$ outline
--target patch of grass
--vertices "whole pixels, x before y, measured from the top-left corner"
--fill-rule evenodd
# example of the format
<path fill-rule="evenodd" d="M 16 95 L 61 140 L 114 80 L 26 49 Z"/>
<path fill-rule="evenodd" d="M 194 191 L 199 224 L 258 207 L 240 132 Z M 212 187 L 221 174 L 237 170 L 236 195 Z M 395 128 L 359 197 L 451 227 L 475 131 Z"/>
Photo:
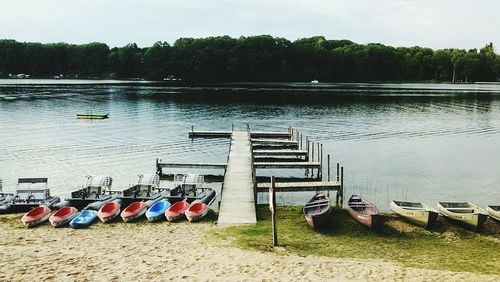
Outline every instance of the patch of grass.
<path fill-rule="evenodd" d="M 382 259 L 401 263 L 405 266 L 440 270 L 463 271 L 492 274 L 500 274 L 500 244 L 499 227 L 497 223 L 493 222 L 488 223 L 484 231 L 478 234 L 455 226 L 442 219 L 439 220 L 437 229 L 430 231 L 416 227 L 394 216 L 388 216 L 384 226 L 378 231 L 369 230 L 350 217 L 346 210 L 340 209 L 334 209 L 332 222 L 323 230 L 318 232 L 310 229 L 303 218 L 302 207 L 279 207 L 277 215 L 278 240 L 281 247 L 285 247 L 288 251 L 302 256 L 313 255 L 333 257 Z M 244 248 L 265 251 L 273 251 L 272 240 L 271 218 L 268 208 L 258 207 L 258 223 L 254 226 L 231 227 L 212 231 L 215 238 L 231 239 L 234 245 Z"/>

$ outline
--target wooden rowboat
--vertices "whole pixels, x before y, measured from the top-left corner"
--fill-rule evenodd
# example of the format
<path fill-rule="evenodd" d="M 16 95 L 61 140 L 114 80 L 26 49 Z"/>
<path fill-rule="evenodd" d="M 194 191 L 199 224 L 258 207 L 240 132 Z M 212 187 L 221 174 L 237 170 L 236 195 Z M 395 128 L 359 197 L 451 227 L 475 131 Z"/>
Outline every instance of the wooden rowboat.
<path fill-rule="evenodd" d="M 77 114 L 77 119 L 105 119 L 109 118 L 109 114 L 100 115 L 94 114 Z"/>
<path fill-rule="evenodd" d="M 357 195 L 352 195 L 348 202 L 348 206 L 347 210 L 353 218 L 369 228 L 374 229 L 379 228 L 382 224 L 382 219 L 378 211 L 377 207 L 373 204 Z"/>
<path fill-rule="evenodd" d="M 488 216 L 486 211 L 475 205 L 467 202 L 437 202 L 437 208 L 440 213 L 453 221 L 462 224 L 466 228 L 471 230 L 476 231 L 480 230 L 483 224 L 486 220 Z"/>
<path fill-rule="evenodd" d="M 392 201 L 390 205 L 391 210 L 398 214 L 400 216 L 417 225 L 421 226 L 425 228 L 429 228 L 433 226 L 438 216 L 438 212 L 431 207 L 422 203 L 409 202 L 397 201 Z"/>
<path fill-rule="evenodd" d="M 500 206 L 494 206 L 490 205 L 489 207 L 488 205 L 486 211 L 488 212 L 489 216 L 496 220 L 500 222 Z"/>
<path fill-rule="evenodd" d="M 304 215 L 307 223 L 314 229 L 319 229 L 327 223 L 331 217 L 332 207 L 330 201 L 327 196 L 323 193 L 318 193 L 308 201 L 304 207 Z"/>

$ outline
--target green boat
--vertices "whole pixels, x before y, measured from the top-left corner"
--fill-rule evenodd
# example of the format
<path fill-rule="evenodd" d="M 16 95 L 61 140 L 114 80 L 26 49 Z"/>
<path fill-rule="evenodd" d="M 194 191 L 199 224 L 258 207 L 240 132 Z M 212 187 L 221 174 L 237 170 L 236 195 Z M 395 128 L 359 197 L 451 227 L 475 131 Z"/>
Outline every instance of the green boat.
<path fill-rule="evenodd" d="M 109 114 L 102 115 L 90 114 L 77 114 L 77 119 L 105 119 L 109 118 Z"/>

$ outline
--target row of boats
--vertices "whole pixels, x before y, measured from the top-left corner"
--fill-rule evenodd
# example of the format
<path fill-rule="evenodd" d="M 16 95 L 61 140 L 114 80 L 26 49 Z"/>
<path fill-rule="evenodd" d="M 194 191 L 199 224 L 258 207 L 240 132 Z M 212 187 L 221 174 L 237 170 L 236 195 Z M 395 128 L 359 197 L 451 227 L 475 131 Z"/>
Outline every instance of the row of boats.
<path fill-rule="evenodd" d="M 98 218 L 103 222 L 108 222 L 120 216 L 126 222 L 131 222 L 145 215 L 149 221 L 158 221 L 164 219 L 172 221 L 185 217 L 190 221 L 195 221 L 204 217 L 208 212 L 210 204 L 216 199 L 216 193 L 214 189 L 203 187 L 204 181 L 203 175 L 195 174 L 178 174 L 174 176 L 174 188 L 160 188 L 158 174 L 138 175 L 137 183 L 122 191 L 111 191 L 112 180 L 111 176 L 86 177 L 86 182 L 62 202 L 59 197 L 51 196 L 47 184 L 47 178 L 19 178 L 18 183 L 18 188 L 15 193 L 0 193 L 0 213 L 28 212 L 21 219 L 22 223 L 28 227 L 36 226 L 48 221 L 55 227 L 69 225 L 74 228 L 79 228 L 89 226 Z M 28 184 L 28 188 L 20 188 L 23 184 Z"/>
<path fill-rule="evenodd" d="M 477 231 L 481 229 L 488 216 L 500 223 L 500 206 L 489 205 L 485 210 L 476 205 L 466 202 L 438 202 L 435 209 L 428 205 L 422 203 L 399 201 L 392 201 L 390 207 L 393 212 L 411 222 L 419 226 L 426 228 L 433 228 L 439 215 L 441 215 L 461 225 L 470 230 Z M 369 228 L 376 229 L 382 225 L 383 219 L 376 206 L 367 200 L 357 195 L 352 195 L 348 201 L 347 205 L 347 209 L 349 213 L 353 218 Z M 312 199 L 308 201 L 304 207 L 304 214 L 306 221 L 312 228 L 318 229 L 322 227 L 331 220 L 332 206 L 330 201 L 324 193 L 316 193 Z"/>

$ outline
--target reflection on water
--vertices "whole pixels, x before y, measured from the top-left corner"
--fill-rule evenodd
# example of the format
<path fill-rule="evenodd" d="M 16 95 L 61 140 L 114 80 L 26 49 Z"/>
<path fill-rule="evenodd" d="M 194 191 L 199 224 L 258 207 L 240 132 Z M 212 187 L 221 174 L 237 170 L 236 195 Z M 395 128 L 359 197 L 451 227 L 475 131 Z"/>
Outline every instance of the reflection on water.
<path fill-rule="evenodd" d="M 290 125 L 324 145 L 324 151 L 333 154 L 333 162 L 341 162 L 345 169 L 346 194 L 361 193 L 384 209 L 388 209 L 388 200 L 393 198 L 428 202 L 432 204 L 438 200 L 468 200 L 483 205 L 500 203 L 500 87 L 496 84 L 474 85 L 410 84 L 320 84 L 319 88 L 305 84 L 234 85 L 230 88 L 209 88 L 168 87 L 157 85 L 82 85 L 0 85 L 0 176 L 4 181 L 4 190 L 13 190 L 18 177 L 47 176 L 55 194 L 66 194 L 77 186 L 84 175 L 110 174 L 114 177 L 113 189 L 126 188 L 135 178 L 136 174 L 155 171 L 155 157 L 170 161 L 224 162 L 227 156 L 227 140 L 211 139 L 188 140 L 186 132 L 192 127 L 209 130 L 228 130 L 233 122 L 236 128 L 244 129 L 248 123 L 255 130 L 283 131 Z M 310 193 L 286 194 L 279 195 L 278 200 L 287 203 L 302 203 L 310 197 Z M 76 120 L 75 113 L 110 113 L 110 119 L 99 121 Z M 303 172 L 269 170 L 258 171 L 258 175 L 301 176 Z"/>

